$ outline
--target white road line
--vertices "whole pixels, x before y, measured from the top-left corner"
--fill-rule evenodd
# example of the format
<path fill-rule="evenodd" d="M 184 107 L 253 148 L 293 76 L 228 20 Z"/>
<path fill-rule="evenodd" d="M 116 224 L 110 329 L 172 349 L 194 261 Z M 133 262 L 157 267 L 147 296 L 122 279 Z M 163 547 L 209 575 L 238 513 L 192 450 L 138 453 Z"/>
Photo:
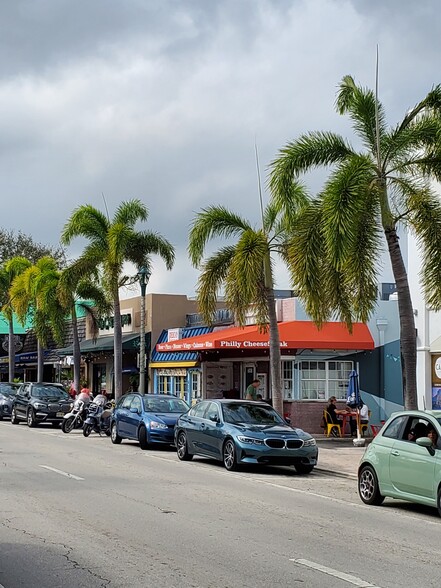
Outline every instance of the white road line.
<path fill-rule="evenodd" d="M 304 559 L 290 559 L 290 561 L 303 566 L 316 570 L 328 575 L 338 578 L 347 582 L 355 586 L 362 588 L 380 588 L 380 587 L 363 580 L 355 576 L 341 572 L 314 562 Z"/>
<path fill-rule="evenodd" d="M 59 474 L 78 481 L 82 481 L 85 479 L 83 478 L 57 469 L 49 466 L 43 465 L 39 465 L 39 467 L 46 469 Z"/>

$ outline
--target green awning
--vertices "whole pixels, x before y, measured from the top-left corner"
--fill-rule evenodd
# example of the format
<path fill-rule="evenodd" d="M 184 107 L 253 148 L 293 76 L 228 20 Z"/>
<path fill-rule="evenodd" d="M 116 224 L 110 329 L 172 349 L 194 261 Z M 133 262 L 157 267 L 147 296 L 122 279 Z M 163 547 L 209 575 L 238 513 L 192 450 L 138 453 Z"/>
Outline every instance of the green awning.
<path fill-rule="evenodd" d="M 80 351 L 82 355 L 89 353 L 109 351 L 113 352 L 114 346 L 114 336 L 107 336 L 105 337 L 100 337 L 95 340 L 91 339 L 86 339 L 80 342 Z M 122 334 L 122 344 L 123 350 L 139 350 L 139 333 Z M 57 354 L 63 356 L 69 356 L 73 355 L 73 346 L 68 347 L 56 350 Z M 146 333 L 146 344 L 150 345 L 150 333 Z"/>

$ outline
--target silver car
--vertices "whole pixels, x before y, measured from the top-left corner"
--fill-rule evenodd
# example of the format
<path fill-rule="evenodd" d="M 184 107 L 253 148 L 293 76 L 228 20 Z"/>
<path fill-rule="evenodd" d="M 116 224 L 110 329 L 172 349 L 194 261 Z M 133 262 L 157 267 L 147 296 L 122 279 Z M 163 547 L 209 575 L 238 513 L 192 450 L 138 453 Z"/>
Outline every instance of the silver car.
<path fill-rule="evenodd" d="M 12 403 L 13 399 L 20 385 L 20 384 L 8 382 L 0 382 L 0 420 L 3 420 L 4 417 L 9 417 L 9 419 L 11 415 Z"/>

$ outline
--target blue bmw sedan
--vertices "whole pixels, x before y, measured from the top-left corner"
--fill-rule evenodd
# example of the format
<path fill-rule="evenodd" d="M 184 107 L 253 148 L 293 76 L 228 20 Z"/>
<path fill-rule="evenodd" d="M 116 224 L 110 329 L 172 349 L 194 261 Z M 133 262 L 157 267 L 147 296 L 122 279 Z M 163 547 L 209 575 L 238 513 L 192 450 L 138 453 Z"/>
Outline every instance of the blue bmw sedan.
<path fill-rule="evenodd" d="M 317 463 L 318 451 L 315 439 L 301 429 L 292 428 L 271 406 L 263 402 L 221 399 L 223 400 L 208 400 L 198 403 L 186 413 L 179 417 L 175 429 L 175 442 L 178 458 L 183 461 L 190 460 L 196 455 L 213 458 L 223 462 L 226 469 L 232 471 L 242 464 L 257 464 L 294 466 L 297 472 L 301 474 L 310 473 Z"/>
<path fill-rule="evenodd" d="M 111 421 L 111 442 L 118 445 L 124 439 L 130 439 L 138 441 L 142 449 L 149 449 L 154 444 L 174 444 L 174 428 L 178 417 L 189 409 L 188 405 L 183 401 L 171 395 L 148 394 L 144 395 L 133 393 L 124 396 L 119 400 L 112 414 Z"/>

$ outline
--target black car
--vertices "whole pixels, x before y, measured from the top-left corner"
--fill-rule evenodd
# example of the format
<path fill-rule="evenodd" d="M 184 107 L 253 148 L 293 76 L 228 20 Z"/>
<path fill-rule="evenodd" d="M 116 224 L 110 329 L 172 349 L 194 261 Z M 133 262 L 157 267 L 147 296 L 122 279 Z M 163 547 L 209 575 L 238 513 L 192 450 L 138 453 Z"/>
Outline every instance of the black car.
<path fill-rule="evenodd" d="M 13 401 L 11 419 L 11 424 L 19 424 L 20 421 L 26 421 L 29 427 L 33 427 L 42 422 L 50 422 L 53 426 L 57 426 L 62 422 L 64 415 L 71 410 L 71 398 L 61 384 L 53 383 L 24 383 L 20 387 Z"/>
<path fill-rule="evenodd" d="M 11 417 L 12 402 L 15 395 L 20 385 L 16 383 L 10 382 L 0 382 L 0 420 L 3 420 L 4 417 Z"/>

